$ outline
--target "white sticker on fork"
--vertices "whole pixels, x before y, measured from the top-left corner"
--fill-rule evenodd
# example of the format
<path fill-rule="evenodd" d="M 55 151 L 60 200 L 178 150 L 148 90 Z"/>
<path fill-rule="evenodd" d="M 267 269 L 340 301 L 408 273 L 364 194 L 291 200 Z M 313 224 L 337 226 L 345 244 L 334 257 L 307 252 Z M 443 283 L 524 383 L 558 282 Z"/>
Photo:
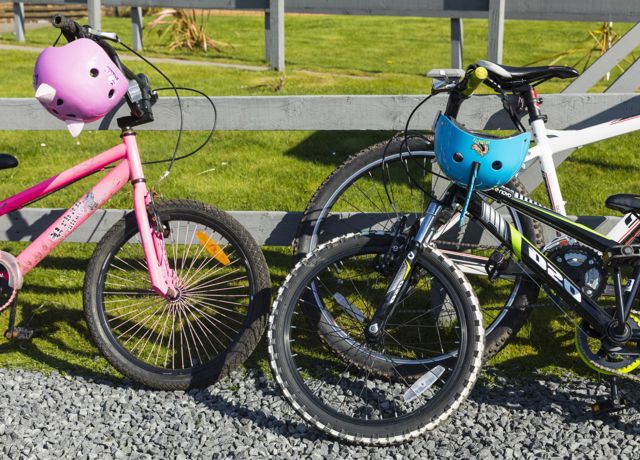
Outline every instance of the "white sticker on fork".
<path fill-rule="evenodd" d="M 334 300 L 341 306 L 344 311 L 359 322 L 364 322 L 365 318 L 364 314 L 354 305 L 345 298 L 341 293 L 338 292 L 333 295 Z"/>
<path fill-rule="evenodd" d="M 407 403 L 411 402 L 421 395 L 426 391 L 441 377 L 445 370 L 443 366 L 438 365 L 420 377 L 404 394 L 404 401 Z"/>

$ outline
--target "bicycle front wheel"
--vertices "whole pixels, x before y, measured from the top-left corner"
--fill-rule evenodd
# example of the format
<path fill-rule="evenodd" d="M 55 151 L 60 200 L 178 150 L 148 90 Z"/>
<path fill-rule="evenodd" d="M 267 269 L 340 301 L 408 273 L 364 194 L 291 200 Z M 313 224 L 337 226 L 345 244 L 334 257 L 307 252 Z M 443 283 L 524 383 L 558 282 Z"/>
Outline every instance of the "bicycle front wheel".
<path fill-rule="evenodd" d="M 125 375 L 152 388 L 170 390 L 207 386 L 217 381 L 250 355 L 264 331 L 270 300 L 270 282 L 268 269 L 264 257 L 256 243 L 245 229 L 226 213 L 198 202 L 186 199 L 157 203 L 157 210 L 164 229 L 166 250 L 170 266 L 176 273 L 180 286 L 178 299 L 165 299 L 153 291 L 136 220 L 132 212 L 114 225 L 98 244 L 89 264 L 84 285 L 84 311 L 94 343 L 113 366 Z"/>
<path fill-rule="evenodd" d="M 407 145 L 401 136 L 389 142 L 382 142 L 367 148 L 349 158 L 332 173 L 317 190 L 307 206 L 298 228 L 293 247 L 297 261 L 315 248 L 337 236 L 355 232 L 392 230 L 400 218 L 408 216 L 410 220 L 421 216 L 431 199 L 420 188 L 437 193 L 446 189 L 447 180 L 433 174 L 436 163 L 432 143 L 420 138 L 412 138 Z M 539 290 L 536 284 L 523 275 L 500 279 L 493 283 L 489 282 L 484 267 L 491 252 L 501 246 L 501 241 L 481 229 L 480 225 L 467 219 L 467 224 L 462 229 L 457 226 L 434 242 L 467 275 L 482 305 L 484 326 L 486 335 L 485 359 L 489 359 L 503 348 L 527 320 L 531 311 L 528 307 L 537 300 Z M 495 210 L 529 240 L 540 247 L 543 242 L 541 227 L 529 218 L 497 203 L 490 203 Z M 507 186 L 523 195 L 529 196 L 524 186 L 515 177 Z"/>
<path fill-rule="evenodd" d="M 433 428 L 448 417 L 468 395 L 479 373 L 484 342 L 480 308 L 470 285 L 461 272 L 436 249 L 427 248 L 418 256 L 411 288 L 388 320 L 382 342 L 373 346 L 365 340 L 364 329 L 389 285 L 392 274 L 381 272 L 379 261 L 387 252 L 394 238 L 385 234 L 361 234 L 340 237 L 320 247 L 297 265 L 286 279 L 278 295 L 269 321 L 269 347 L 271 366 L 285 396 L 306 420 L 329 434 L 346 440 L 376 445 L 403 442 Z"/>

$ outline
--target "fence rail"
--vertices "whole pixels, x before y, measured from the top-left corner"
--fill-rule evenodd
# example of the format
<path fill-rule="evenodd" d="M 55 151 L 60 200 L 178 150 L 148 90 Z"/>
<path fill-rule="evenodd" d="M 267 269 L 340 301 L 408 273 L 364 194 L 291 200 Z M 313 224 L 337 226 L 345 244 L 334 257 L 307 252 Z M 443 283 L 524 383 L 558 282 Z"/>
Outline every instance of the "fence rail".
<path fill-rule="evenodd" d="M 218 130 L 339 130 L 398 130 L 404 128 L 407 115 L 425 97 L 417 95 L 334 95 L 330 96 L 246 96 L 212 97 L 218 109 Z M 640 95 L 635 93 L 544 94 L 543 109 L 549 118 L 547 126 L 552 129 L 577 128 L 640 113 Z M 64 123 L 53 117 L 33 98 L 0 98 L 0 128 L 7 130 L 56 130 L 65 129 Z M 461 109 L 459 120 L 472 129 L 510 129 L 511 123 L 502 109 L 502 104 L 498 96 L 483 95 L 470 98 Z M 184 127 L 188 130 L 210 130 L 212 121 L 212 111 L 209 103 L 201 98 L 182 98 L 185 118 Z M 155 122 L 139 127 L 140 130 L 175 130 L 178 126 L 178 114 L 177 105 L 174 98 L 161 98 L 154 107 Z M 423 129 L 431 126 L 438 111 L 445 109 L 446 95 L 438 95 L 413 116 L 412 128 Z M 124 106 L 117 111 L 108 115 L 103 120 L 88 125 L 86 129 L 117 129 L 116 116 L 128 114 Z"/>
<path fill-rule="evenodd" d="M 104 0 L 102 4 L 113 6 L 164 6 L 197 8 L 252 9 L 265 11 L 266 54 L 274 68 L 284 68 L 284 11 L 315 13 L 441 17 L 451 18 L 452 64 L 462 66 L 462 18 L 489 18 L 489 58 L 500 61 L 504 18 L 595 21 L 637 21 L 640 17 L 640 2 L 633 0 L 602 2 L 598 0 L 537 0 L 408 0 L 305 0 L 202 0 Z M 404 128 L 407 114 L 424 96 L 297 96 L 275 97 L 215 97 L 219 118 L 218 128 L 222 130 L 396 130 Z M 615 91 L 634 91 L 637 86 L 640 61 L 636 61 L 604 94 L 559 94 L 545 95 L 544 111 L 549 117 L 548 127 L 555 129 L 577 129 L 613 119 L 637 115 L 640 111 L 640 95 Z M 260 244 L 288 245 L 292 238 L 301 213 L 253 211 L 233 212 Z M 65 129 L 64 124 L 47 114 L 34 99 L 0 99 L 0 128 L 8 130 L 50 130 Z M 27 240 L 42 230 L 60 214 L 60 210 L 24 209 L 0 218 L 0 239 Z M 511 125 L 497 96 L 479 96 L 466 102 L 458 118 L 471 129 L 501 129 Z M 638 25 L 569 88 L 568 92 L 586 92 L 610 68 L 639 44 L 640 25 Z M 184 98 L 185 130 L 209 130 L 211 125 L 211 109 L 207 102 L 196 98 Z M 97 241 L 108 227 L 124 213 L 120 210 L 106 210 L 98 213 L 83 226 L 74 237 L 78 241 Z M 154 130 L 175 130 L 179 124 L 175 100 L 165 97 L 155 106 L 156 122 L 140 128 Z M 445 96 L 438 96 L 415 116 L 413 127 L 418 129 L 430 126 L 438 110 L 444 109 Z M 28 0 L 24 3 L 56 4 L 89 3 L 91 25 L 99 27 L 99 0 Z M 112 113 L 99 122 L 91 124 L 86 129 L 118 129 L 114 119 L 127 113 L 120 107 L 120 112 Z M 580 217 L 581 222 L 606 232 L 617 219 Z M 529 190 L 536 186 L 542 178 L 534 165 L 520 176 Z M 16 2 L 16 36 L 23 34 L 24 9 Z M 134 33 L 141 45 L 141 12 L 138 8 L 133 15 Z M 554 158 L 557 164 L 569 155 L 564 152 Z M 375 214 L 357 218 L 376 219 Z"/>
<path fill-rule="evenodd" d="M 219 113 L 219 130 L 394 130 L 403 129 L 407 114 L 424 96 L 289 96 L 285 97 L 214 97 Z M 557 129 L 578 128 L 610 120 L 639 114 L 640 95 L 631 94 L 582 94 L 576 95 L 554 94 L 546 95 L 543 107 L 549 118 L 549 127 Z M 260 244 L 275 245 L 287 245 L 291 243 L 300 216 L 300 212 L 241 211 L 232 213 L 247 228 Z M 36 100 L 23 98 L 0 99 L 0 128 L 10 130 L 55 130 L 66 129 L 64 124 L 44 111 Z M 0 240 L 29 240 L 41 232 L 61 214 L 60 210 L 26 208 L 0 218 Z M 459 120 L 474 129 L 498 129 L 509 126 L 498 97 L 488 95 L 471 98 L 463 107 Z M 97 242 L 107 229 L 124 214 L 122 210 L 106 210 L 98 213 L 85 223 L 71 241 Z M 185 128 L 191 130 L 210 130 L 211 112 L 207 102 L 195 98 L 185 98 L 183 104 L 185 111 Z M 145 128 L 154 130 L 175 130 L 178 122 L 175 100 L 165 97 L 155 107 L 156 121 Z M 444 108 L 445 97 L 438 96 L 416 115 L 414 128 L 430 126 L 438 110 Z M 581 221 L 604 232 L 613 226 L 618 218 L 598 218 L 580 217 Z M 117 129 L 115 122 L 116 115 L 111 114 L 100 123 L 89 125 L 88 129 Z M 527 187 L 531 189 L 540 181 L 539 174 L 527 176 Z M 368 215 L 361 218 L 375 221 L 376 215 Z"/>
<path fill-rule="evenodd" d="M 292 243 L 302 212 L 262 211 L 229 211 L 250 233 L 259 245 L 278 246 L 288 246 Z M 64 209 L 25 208 L 0 217 L 0 241 L 32 241 L 49 227 L 64 211 Z M 65 240 L 66 242 L 97 243 L 104 235 L 127 211 L 112 209 L 97 210 L 98 211 Z M 348 230 L 352 232 L 357 228 L 365 229 L 385 220 L 389 216 L 372 213 L 374 214 L 340 215 L 341 219 L 348 218 Z M 606 234 L 618 221 L 618 217 L 583 216 L 579 217 L 570 218 Z M 549 241 L 557 236 L 555 230 L 544 226 L 545 240 Z M 335 233 L 342 230 L 334 228 Z M 480 238 L 479 243 L 484 243 Z"/>

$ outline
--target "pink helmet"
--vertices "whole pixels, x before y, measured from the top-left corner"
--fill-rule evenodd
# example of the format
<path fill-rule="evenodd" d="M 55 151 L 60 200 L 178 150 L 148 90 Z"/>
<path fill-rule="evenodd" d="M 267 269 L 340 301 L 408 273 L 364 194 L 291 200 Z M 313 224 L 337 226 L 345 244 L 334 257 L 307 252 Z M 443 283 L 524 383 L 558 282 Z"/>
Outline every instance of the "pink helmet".
<path fill-rule="evenodd" d="M 121 71 L 99 45 L 90 39 L 82 38 L 73 41 L 61 47 L 48 47 L 39 55 L 34 68 L 33 82 L 36 92 L 35 96 L 50 113 L 67 123 L 69 130 L 74 137 L 80 134 L 85 122 L 91 122 L 100 119 L 118 104 L 128 89 L 128 81 Z"/>

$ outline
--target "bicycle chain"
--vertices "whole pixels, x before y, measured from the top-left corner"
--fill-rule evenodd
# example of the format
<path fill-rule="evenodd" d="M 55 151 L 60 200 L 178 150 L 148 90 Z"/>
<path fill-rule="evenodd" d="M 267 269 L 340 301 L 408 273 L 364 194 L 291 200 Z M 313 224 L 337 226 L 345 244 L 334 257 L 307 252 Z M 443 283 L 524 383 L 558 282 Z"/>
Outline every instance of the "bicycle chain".
<path fill-rule="evenodd" d="M 636 375 L 628 373 L 624 373 L 613 369 L 608 368 L 593 361 L 589 360 L 590 363 L 595 367 L 602 370 L 603 373 L 611 375 L 612 374 L 618 377 L 639 383 L 640 383 L 640 375 Z"/>
<path fill-rule="evenodd" d="M 4 312 L 7 308 L 8 309 L 16 298 L 18 290 L 14 289 L 13 289 L 10 297 L 4 304 L 0 305 L 0 313 Z"/>
<path fill-rule="evenodd" d="M 496 249 L 496 246 L 485 246 L 477 244 L 452 241 L 442 240 L 437 240 L 433 242 L 437 245 L 448 246 L 458 248 L 462 248 L 482 250 Z"/>

